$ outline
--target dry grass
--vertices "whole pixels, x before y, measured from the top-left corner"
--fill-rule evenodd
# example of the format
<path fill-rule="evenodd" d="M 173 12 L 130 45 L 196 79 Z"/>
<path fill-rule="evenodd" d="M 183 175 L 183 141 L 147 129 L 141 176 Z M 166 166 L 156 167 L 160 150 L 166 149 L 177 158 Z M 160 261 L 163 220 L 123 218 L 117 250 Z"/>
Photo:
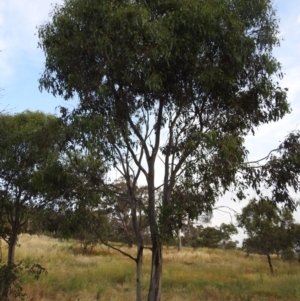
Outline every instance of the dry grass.
<path fill-rule="evenodd" d="M 185 247 L 180 253 L 175 248 L 166 248 L 163 253 L 164 261 L 162 291 L 162 301 L 172 300 L 177 301 L 203 301 L 300 301 L 300 265 L 296 262 L 290 264 L 274 258 L 275 275 L 271 277 L 266 260 L 263 256 L 255 255 L 246 258 L 244 253 L 237 251 L 231 251 L 204 249 L 193 250 Z M 105 247 L 96 247 L 93 256 L 83 256 L 78 253 L 78 244 L 74 241 L 66 241 L 62 242 L 45 236 L 31 236 L 24 234 L 19 239 L 21 247 L 17 249 L 16 260 L 24 260 L 39 263 L 48 270 L 47 275 L 42 275 L 38 282 L 25 275 L 21 280 L 25 291 L 32 301 L 58 301 L 67 300 L 88 301 L 92 300 L 123 301 L 135 300 L 135 265 L 133 261 Z M 150 273 L 150 251 L 146 250 L 144 258 L 143 291 L 146 300 L 147 287 Z M 123 249 L 134 254 L 136 249 Z M 3 253 L 5 256 L 5 248 L 3 243 Z"/>

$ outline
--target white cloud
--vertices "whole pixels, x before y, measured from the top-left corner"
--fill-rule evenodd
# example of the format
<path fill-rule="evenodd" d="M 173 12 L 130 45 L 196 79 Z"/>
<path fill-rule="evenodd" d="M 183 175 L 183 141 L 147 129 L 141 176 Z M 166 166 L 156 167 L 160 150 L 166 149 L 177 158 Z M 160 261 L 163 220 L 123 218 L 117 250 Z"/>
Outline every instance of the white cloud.
<path fill-rule="evenodd" d="M 18 45 L 24 47 L 32 47 L 32 39 L 36 40 L 33 35 L 37 32 L 36 27 L 49 19 L 49 13 L 52 9 L 51 3 L 54 1 L 50 0 L 29 0 L 25 1 L 13 0 L 9 0 L 6 9 L 6 26 L 10 27 L 9 31 L 13 34 L 13 38 L 17 41 Z M 62 2 L 61 0 L 56 2 Z M 13 24 L 15 26 L 9 26 Z M 26 43 L 21 43 L 24 41 Z M 15 21 L 18 20 L 18 22 Z"/>
<path fill-rule="evenodd" d="M 1 26 L 0 31 L 0 50 L 4 50 L 0 55 L 0 66 L 1 70 L 0 81 L 0 86 L 13 80 L 12 76 L 17 74 L 18 63 L 19 64 L 29 60 L 32 64 L 39 63 L 43 60 L 43 55 L 40 49 L 37 49 L 38 38 L 36 34 L 37 32 L 37 27 L 49 19 L 49 14 L 52 9 L 51 4 L 54 0 L 29 0 L 25 1 L 13 0 L 1 1 L 0 6 L 0 22 Z M 62 0 L 59 0 L 58 3 L 62 3 Z"/>

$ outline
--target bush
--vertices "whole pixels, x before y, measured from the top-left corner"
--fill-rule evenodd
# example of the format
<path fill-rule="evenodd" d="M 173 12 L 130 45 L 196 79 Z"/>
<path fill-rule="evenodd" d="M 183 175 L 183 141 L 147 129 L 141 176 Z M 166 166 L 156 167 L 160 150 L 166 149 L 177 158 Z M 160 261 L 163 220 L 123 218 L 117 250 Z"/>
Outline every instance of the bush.
<path fill-rule="evenodd" d="M 292 261 L 296 260 L 296 255 L 295 251 L 291 248 L 286 248 L 288 249 L 283 250 L 281 256 L 281 258 L 285 261 Z"/>
<path fill-rule="evenodd" d="M 18 298 L 24 300 L 26 296 L 19 281 L 19 280 L 23 275 L 28 274 L 34 277 L 34 279 L 38 280 L 41 274 L 46 272 L 45 268 L 38 264 L 27 264 L 21 261 L 17 264 L 14 264 L 10 266 L 6 264 L 0 264 L 0 295 L 3 301 L 9 300 L 7 296 L 12 296 L 16 299 Z"/>

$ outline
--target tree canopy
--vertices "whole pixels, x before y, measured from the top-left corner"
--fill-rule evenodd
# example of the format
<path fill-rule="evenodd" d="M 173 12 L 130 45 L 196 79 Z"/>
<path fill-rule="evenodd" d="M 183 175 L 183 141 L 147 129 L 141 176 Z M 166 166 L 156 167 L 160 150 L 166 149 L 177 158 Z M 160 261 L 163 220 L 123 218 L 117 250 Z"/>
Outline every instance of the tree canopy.
<path fill-rule="evenodd" d="M 72 111 L 61 108 L 63 118 L 69 123 L 78 120 L 89 120 L 92 125 L 81 129 L 85 132 L 97 131 L 98 151 L 105 162 L 117 169 L 126 182 L 127 190 L 127 201 L 131 208 L 131 217 L 137 243 L 137 271 L 139 276 L 144 244 L 137 220 L 139 199 L 135 196 L 135 188 L 142 177 L 147 182 L 148 194 L 145 208 L 150 227 L 152 246 L 152 262 L 148 300 L 155 301 L 161 299 L 162 245 L 168 226 L 168 215 L 170 210 L 175 217 L 175 207 L 181 210 L 186 206 L 174 206 L 172 195 L 175 186 L 183 188 L 194 202 L 207 204 L 202 206 L 194 206 L 200 215 L 203 209 L 211 207 L 220 195 L 228 190 L 232 184 L 237 184 L 236 173 L 246 159 L 247 151 L 243 145 L 245 135 L 255 131 L 258 126 L 282 118 L 289 110 L 285 90 L 281 88 L 276 77 L 281 77 L 280 65 L 272 54 L 273 47 L 278 45 L 278 22 L 270 0 L 253 1 L 235 0 L 171 0 L 167 1 L 97 0 L 66 0 L 63 5 L 54 6 L 51 21 L 39 27 L 40 47 L 44 50 L 46 57 L 45 68 L 40 80 L 40 88 L 68 99 L 79 96 L 78 106 Z M 141 300 L 140 277 L 137 276 L 137 300 Z M 160 187 L 162 192 L 158 199 L 155 194 Z"/>
<path fill-rule="evenodd" d="M 271 273 L 274 273 L 270 255 L 274 253 L 279 254 L 280 251 L 293 247 L 295 239 L 294 236 L 294 222 L 292 214 L 289 210 L 285 209 L 280 210 L 268 199 L 259 199 L 261 200 L 252 199 L 247 206 L 244 207 L 241 214 L 237 216 L 238 226 L 244 228 L 248 238 L 244 239 L 243 246 L 247 252 L 255 252 L 266 255 L 267 257 Z"/>
<path fill-rule="evenodd" d="M 62 170 L 59 159 L 58 136 L 60 132 L 61 124 L 56 117 L 38 112 L 28 112 L 30 111 L 12 115 L 8 115 L 4 114 L 0 116 L 0 160 L 1 218 L 2 222 L 10 225 L 3 234 L 1 233 L 3 239 L 9 243 L 10 248 L 14 248 L 17 236 L 27 221 L 30 214 L 30 209 L 35 206 L 41 206 L 50 199 L 54 199 L 61 195 L 64 181 Z M 9 255 L 9 261 L 14 262 L 14 255 L 13 252 Z"/>
<path fill-rule="evenodd" d="M 202 227 L 197 231 L 196 236 L 193 240 L 192 245 L 194 247 L 220 248 L 228 249 L 231 248 L 235 248 L 237 243 L 231 240 L 231 235 L 237 234 L 237 228 L 232 224 L 226 224 L 222 223 L 219 227 L 206 227 L 204 228 Z"/>
<path fill-rule="evenodd" d="M 15 250 L 17 243 L 18 236 L 29 220 L 38 212 L 33 210 L 44 206 L 49 202 L 55 200 L 62 195 L 66 184 L 67 178 L 60 160 L 60 147 L 62 123 L 54 116 L 38 112 L 27 111 L 13 115 L 2 114 L 0 116 L 0 226 L 0 237 L 8 243 L 8 248 L 7 265 L 2 265 L 1 270 L 7 277 L 1 289 L 1 294 L 2 300 L 7 300 L 8 294 L 16 279 L 16 274 L 20 272 L 25 266 L 15 265 Z M 28 270 L 33 269 L 39 275 L 44 269 L 38 265 L 34 265 Z"/>

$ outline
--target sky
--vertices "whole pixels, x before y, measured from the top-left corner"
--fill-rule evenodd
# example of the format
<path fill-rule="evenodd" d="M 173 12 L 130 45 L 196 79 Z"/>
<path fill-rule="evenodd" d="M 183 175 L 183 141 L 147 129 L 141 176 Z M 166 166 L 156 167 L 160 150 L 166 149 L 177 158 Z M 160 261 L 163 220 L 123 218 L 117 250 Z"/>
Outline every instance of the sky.
<path fill-rule="evenodd" d="M 58 105 L 67 105 L 64 100 L 55 97 L 45 91 L 40 92 L 38 86 L 38 80 L 43 70 L 44 54 L 38 47 L 37 27 L 50 20 L 49 14 L 52 10 L 53 4 L 57 3 L 62 4 L 63 0 L 0 0 L 0 88 L 4 89 L 0 93 L 0 111 L 4 110 L 12 114 L 26 110 L 40 111 L 59 114 Z M 246 138 L 246 146 L 250 151 L 249 160 L 256 160 L 268 154 L 269 150 L 276 148 L 289 132 L 295 130 L 300 130 L 300 9 L 299 0 L 274 0 L 274 6 L 277 10 L 277 15 L 280 21 L 280 32 L 281 46 L 273 51 L 275 56 L 282 65 L 282 70 L 285 75 L 280 86 L 288 88 L 288 99 L 291 105 L 292 113 L 288 115 L 281 121 L 258 128 L 254 137 L 250 136 Z M 215 223 L 222 221 L 230 222 L 230 217 L 227 213 L 216 212 L 214 217 Z M 238 210 L 246 204 L 229 204 L 226 197 L 216 205 L 229 205 Z M 296 212 L 295 217 L 300 223 L 300 212 Z M 68 106 L 72 107 L 76 104 L 69 101 Z"/>

